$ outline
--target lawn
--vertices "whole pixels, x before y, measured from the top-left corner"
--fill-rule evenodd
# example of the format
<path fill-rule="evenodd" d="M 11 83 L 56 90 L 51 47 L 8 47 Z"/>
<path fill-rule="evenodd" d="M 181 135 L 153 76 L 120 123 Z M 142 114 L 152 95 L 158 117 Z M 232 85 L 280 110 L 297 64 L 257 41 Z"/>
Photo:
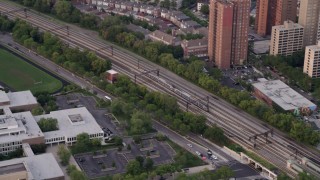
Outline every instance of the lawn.
<path fill-rule="evenodd" d="M 43 71 L 39 69 L 24 61 L 18 57 L 3 49 L 0 49 L 0 81 L 17 91 L 27 90 L 31 90 L 33 93 L 43 91 L 47 91 L 52 93 L 58 90 L 62 87 L 62 82 Z"/>

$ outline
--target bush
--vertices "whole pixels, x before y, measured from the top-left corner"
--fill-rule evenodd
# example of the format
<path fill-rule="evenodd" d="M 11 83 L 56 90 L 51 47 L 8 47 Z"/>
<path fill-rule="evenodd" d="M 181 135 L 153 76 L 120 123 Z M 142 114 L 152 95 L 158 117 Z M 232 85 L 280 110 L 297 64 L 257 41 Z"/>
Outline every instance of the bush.
<path fill-rule="evenodd" d="M 71 154 L 63 145 L 59 145 L 58 150 L 58 155 L 61 161 L 61 164 L 65 166 L 69 164 L 69 160 L 71 156 Z"/>
<path fill-rule="evenodd" d="M 39 154 L 47 152 L 46 151 L 47 145 L 45 144 L 34 144 L 29 146 L 31 147 L 31 148 L 34 153 L 35 154 Z"/>

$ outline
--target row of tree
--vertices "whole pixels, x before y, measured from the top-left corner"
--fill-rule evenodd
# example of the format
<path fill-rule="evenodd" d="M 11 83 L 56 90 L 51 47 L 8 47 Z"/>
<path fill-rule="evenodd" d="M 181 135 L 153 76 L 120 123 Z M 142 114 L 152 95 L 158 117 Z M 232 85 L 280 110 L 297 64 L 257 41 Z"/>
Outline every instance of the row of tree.
<path fill-rule="evenodd" d="M 287 78 L 289 83 L 289 84 L 298 86 L 304 90 L 306 91 L 310 91 L 311 90 L 311 86 L 312 80 L 309 76 L 304 73 L 303 72 L 302 68 L 304 60 L 304 52 L 300 52 L 296 53 L 291 56 L 286 57 L 282 56 L 275 56 L 269 55 L 264 57 L 263 64 L 265 66 L 269 66 L 275 71 L 279 74 L 281 74 Z"/>
<path fill-rule="evenodd" d="M 20 20 L 16 20 L 12 29 L 13 36 L 16 41 L 33 50 L 37 52 L 47 58 L 52 60 L 56 63 L 79 74 L 83 74 L 89 77 L 94 76 L 100 76 L 100 74 L 111 68 L 111 61 L 101 59 L 96 56 L 94 52 L 88 51 L 81 51 L 76 48 L 70 48 L 69 45 L 60 40 L 58 37 L 52 35 L 48 32 L 41 32 L 37 29 L 28 24 L 24 21 Z M 11 21 L 7 19 L 6 21 Z"/>

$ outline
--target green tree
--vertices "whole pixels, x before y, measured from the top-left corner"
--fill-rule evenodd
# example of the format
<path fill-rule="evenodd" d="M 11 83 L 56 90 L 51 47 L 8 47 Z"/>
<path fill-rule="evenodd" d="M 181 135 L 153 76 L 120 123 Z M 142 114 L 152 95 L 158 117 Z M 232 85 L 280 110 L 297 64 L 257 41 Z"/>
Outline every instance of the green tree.
<path fill-rule="evenodd" d="M 43 144 L 34 144 L 30 145 L 32 150 L 34 153 L 35 154 L 39 154 L 47 152 L 46 151 L 47 145 L 42 143 Z"/>
<path fill-rule="evenodd" d="M 209 5 L 205 4 L 203 5 L 202 5 L 200 10 L 201 12 L 202 13 L 206 15 L 210 14 L 209 13 Z"/>
<path fill-rule="evenodd" d="M 147 159 L 146 157 L 146 161 L 144 165 L 145 170 L 149 172 L 150 171 L 154 168 L 153 167 L 154 163 L 152 159 L 148 157 Z"/>
<path fill-rule="evenodd" d="M 148 132 L 152 129 L 151 125 L 151 119 L 149 115 L 141 111 L 138 111 L 134 112 L 130 120 L 130 133 L 133 134 L 143 134 Z"/>
<path fill-rule="evenodd" d="M 130 151 L 131 150 L 131 146 L 132 145 L 128 144 L 127 149 L 128 150 Z"/>
<path fill-rule="evenodd" d="M 210 140 L 215 142 L 219 144 L 223 144 L 227 142 L 227 139 L 224 134 L 223 130 L 215 125 L 213 125 L 213 126 L 206 129 L 204 133 L 204 137 L 208 138 Z"/>
<path fill-rule="evenodd" d="M 298 179 L 301 180 L 315 180 L 318 179 L 314 176 L 309 174 L 310 173 L 303 172 L 298 174 Z"/>
<path fill-rule="evenodd" d="M 117 136 L 113 138 L 116 146 L 122 146 L 123 141 L 124 140 L 120 137 Z"/>
<path fill-rule="evenodd" d="M 223 179 L 227 180 L 233 177 L 234 177 L 235 174 L 234 173 L 230 168 L 226 166 L 224 166 L 220 167 L 217 171 L 216 169 L 215 175 L 217 178 L 218 179 Z"/>
<path fill-rule="evenodd" d="M 37 108 L 33 108 L 31 112 L 32 112 L 32 115 L 37 116 L 38 115 L 42 115 L 43 113 L 43 109 L 40 107 L 35 107 Z"/>
<path fill-rule="evenodd" d="M 170 7 L 170 3 L 171 5 L 170 0 L 165 0 L 160 2 L 160 7 L 163 7 L 169 9 Z"/>
<path fill-rule="evenodd" d="M 91 146 L 92 144 L 88 134 L 86 133 L 82 133 L 77 135 L 77 140 L 76 144 L 72 146 L 72 149 L 71 149 L 73 153 L 78 153 L 87 152 Z"/>
<path fill-rule="evenodd" d="M 42 132 L 45 132 L 58 130 L 58 123 L 57 119 L 53 118 L 42 118 L 37 122 Z"/>
<path fill-rule="evenodd" d="M 138 156 L 134 159 L 139 162 L 140 166 L 143 167 L 144 162 L 144 158 L 142 156 Z"/>
<path fill-rule="evenodd" d="M 132 160 L 131 162 L 130 160 L 126 167 L 127 173 L 127 174 L 136 175 L 140 174 L 142 171 L 140 164 L 137 160 Z"/>
<path fill-rule="evenodd" d="M 65 166 L 69 164 L 69 160 L 71 156 L 71 154 L 63 145 L 59 145 L 58 147 L 58 151 L 57 153 L 61 161 L 61 164 Z"/>
<path fill-rule="evenodd" d="M 70 179 L 73 180 L 87 180 L 87 179 L 84 173 L 78 170 L 74 170 L 76 171 L 72 171 L 70 174 Z"/>
<path fill-rule="evenodd" d="M 102 146 L 101 145 L 101 140 L 97 138 L 91 140 L 91 144 L 96 147 Z"/>
<path fill-rule="evenodd" d="M 111 69 L 111 63 L 107 60 L 97 59 L 93 61 L 92 60 L 92 64 L 91 62 L 92 69 L 96 75 L 100 75 L 102 73 L 107 72 L 105 71 Z"/>

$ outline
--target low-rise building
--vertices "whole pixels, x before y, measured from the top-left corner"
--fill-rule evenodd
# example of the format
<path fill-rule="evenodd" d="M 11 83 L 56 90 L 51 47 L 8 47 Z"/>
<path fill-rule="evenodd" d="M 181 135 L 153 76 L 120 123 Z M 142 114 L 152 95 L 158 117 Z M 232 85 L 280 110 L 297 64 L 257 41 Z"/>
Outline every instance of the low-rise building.
<path fill-rule="evenodd" d="M 0 90 L 0 110 L 7 107 L 12 111 L 30 111 L 34 108 L 38 106 L 38 104 L 36 98 L 32 95 L 31 91 L 27 91 L 13 92 L 5 93 L 5 92 Z M 0 114 L 1 116 L 1 112 Z"/>
<path fill-rule="evenodd" d="M 188 20 L 186 21 L 181 21 L 180 27 L 184 29 L 185 28 L 198 28 L 202 26 L 196 22 L 192 20 Z"/>
<path fill-rule="evenodd" d="M 102 141 L 104 137 L 104 133 L 100 126 L 97 123 L 95 119 L 89 111 L 84 107 L 80 108 L 68 109 L 63 110 L 53 111 L 48 114 L 37 116 L 35 118 L 37 122 L 42 118 L 52 118 L 57 119 L 58 123 L 58 130 L 46 132 L 42 133 L 44 134 L 45 144 L 51 144 L 49 145 L 55 144 L 64 143 L 68 145 L 71 145 L 77 141 L 77 135 L 83 133 L 87 133 L 91 139 L 97 138 Z"/>
<path fill-rule="evenodd" d="M 303 110 L 308 109 L 312 111 L 316 110 L 317 106 L 313 103 L 298 93 L 280 80 L 274 80 L 268 81 L 264 79 L 259 82 L 253 84 L 254 89 L 254 93 L 256 97 L 265 102 L 270 106 L 275 105 L 279 106 L 281 108 L 286 111 L 291 111 L 305 109 Z"/>
<path fill-rule="evenodd" d="M 207 0 L 198 0 L 197 5 L 197 11 L 200 11 L 202 6 L 205 5 L 209 5 L 209 1 Z"/>
<path fill-rule="evenodd" d="M 208 38 L 208 28 L 204 27 L 200 27 L 200 28 L 193 29 L 193 34 L 200 34 L 204 36 L 206 38 Z"/>
<path fill-rule="evenodd" d="M 184 58 L 188 58 L 191 56 L 204 57 L 208 56 L 208 40 L 205 38 L 201 38 L 203 39 L 187 40 L 183 40 L 181 44 L 182 49 L 183 47 L 184 53 Z"/>
<path fill-rule="evenodd" d="M 35 120 L 30 111 L 16 113 L 12 113 L 8 107 L 3 109 L 3 115 L 0 115 L 0 154 L 7 154 L 18 149 L 22 148 L 22 143 L 37 144 L 44 143 L 44 135 Z"/>
<path fill-rule="evenodd" d="M 62 171 L 53 155 L 49 153 L 44 154 L 14 159 L 3 161 L 0 162 L 0 180 L 14 180 L 18 179 L 33 180 L 65 180 L 64 174 Z"/>
<path fill-rule="evenodd" d="M 157 30 L 153 32 L 148 35 L 149 38 L 153 41 L 158 41 L 163 43 L 167 45 L 171 45 L 175 46 L 180 45 L 181 41 L 179 37 L 175 37 L 171 35 L 170 35 L 158 30 Z"/>

